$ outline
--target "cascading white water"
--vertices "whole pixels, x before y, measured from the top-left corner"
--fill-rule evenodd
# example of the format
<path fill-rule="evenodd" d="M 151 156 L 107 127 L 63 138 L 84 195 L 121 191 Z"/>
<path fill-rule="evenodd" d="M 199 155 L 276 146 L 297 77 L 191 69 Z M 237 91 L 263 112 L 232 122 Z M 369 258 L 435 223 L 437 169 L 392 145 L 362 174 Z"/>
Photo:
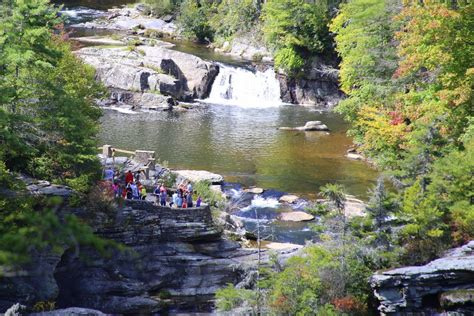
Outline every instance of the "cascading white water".
<path fill-rule="evenodd" d="M 257 71 L 255 72 L 242 68 L 219 64 L 220 70 L 213 84 L 209 98 L 204 101 L 212 103 L 238 105 L 238 106 L 251 108 L 272 107 L 278 106 L 283 103 L 280 98 L 280 86 L 279 82 L 276 78 L 273 68 L 269 68 L 264 72 Z"/>

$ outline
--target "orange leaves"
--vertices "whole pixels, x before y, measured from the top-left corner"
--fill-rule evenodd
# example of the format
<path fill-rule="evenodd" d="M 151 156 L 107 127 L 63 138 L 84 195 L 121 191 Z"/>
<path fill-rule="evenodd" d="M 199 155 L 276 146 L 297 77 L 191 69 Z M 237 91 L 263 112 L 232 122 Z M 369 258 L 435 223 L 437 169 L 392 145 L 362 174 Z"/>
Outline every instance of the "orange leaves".
<path fill-rule="evenodd" d="M 354 312 L 359 312 L 359 313 L 367 309 L 364 303 L 359 301 L 355 297 L 351 296 L 346 296 L 341 298 L 337 298 L 332 301 L 332 303 L 338 311 L 347 313 Z"/>
<path fill-rule="evenodd" d="M 455 35 L 453 24 L 459 20 L 461 14 L 448 8 L 443 4 L 432 3 L 421 6 L 411 3 L 402 9 L 401 13 L 395 19 L 404 22 L 404 24 L 399 32 L 396 32 L 395 37 L 399 42 L 398 53 L 401 59 L 399 67 L 394 75 L 395 78 L 405 76 L 415 72 L 424 67 L 430 71 L 444 66 L 452 61 L 453 57 L 450 53 L 450 47 L 453 43 Z"/>

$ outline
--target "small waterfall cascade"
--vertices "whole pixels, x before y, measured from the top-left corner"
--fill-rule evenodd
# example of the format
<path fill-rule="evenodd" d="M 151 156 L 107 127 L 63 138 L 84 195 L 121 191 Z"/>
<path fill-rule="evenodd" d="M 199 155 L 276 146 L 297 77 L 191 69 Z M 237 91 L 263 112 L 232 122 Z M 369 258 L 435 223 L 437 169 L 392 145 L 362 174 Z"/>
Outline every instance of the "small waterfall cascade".
<path fill-rule="evenodd" d="M 275 72 L 272 67 L 263 72 L 258 71 L 253 72 L 248 69 L 219 64 L 220 70 L 213 84 L 209 98 L 203 101 L 211 103 L 235 105 L 242 107 L 253 108 L 275 107 L 282 104 L 280 96 L 280 84 L 276 77 Z"/>

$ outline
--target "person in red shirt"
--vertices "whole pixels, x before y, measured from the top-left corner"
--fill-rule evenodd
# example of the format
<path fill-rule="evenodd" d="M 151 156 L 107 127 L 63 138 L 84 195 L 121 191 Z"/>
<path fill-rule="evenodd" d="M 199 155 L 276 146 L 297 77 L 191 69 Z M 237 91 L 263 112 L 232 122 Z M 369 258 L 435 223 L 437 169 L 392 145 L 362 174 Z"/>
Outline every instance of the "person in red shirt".
<path fill-rule="evenodd" d="M 132 183 L 134 179 L 132 172 L 129 169 L 128 172 L 126 174 L 125 180 L 126 184 Z"/>

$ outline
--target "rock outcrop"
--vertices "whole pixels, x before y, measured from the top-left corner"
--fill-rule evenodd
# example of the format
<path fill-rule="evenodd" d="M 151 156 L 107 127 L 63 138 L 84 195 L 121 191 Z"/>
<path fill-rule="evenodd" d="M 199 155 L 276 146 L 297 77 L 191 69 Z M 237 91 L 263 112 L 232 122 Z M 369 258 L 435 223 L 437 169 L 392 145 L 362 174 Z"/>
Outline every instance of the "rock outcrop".
<path fill-rule="evenodd" d="M 382 315 L 474 315 L 474 241 L 472 241 L 465 246 L 451 250 L 446 255 L 423 266 L 405 267 L 377 273 L 370 280 L 374 293 L 380 304 L 378 308 Z"/>
<path fill-rule="evenodd" d="M 171 102 L 169 97 L 182 101 L 190 101 L 196 98 L 201 99 L 208 97 L 214 80 L 218 73 L 219 69 L 217 65 L 203 60 L 195 56 L 168 49 L 167 45 L 148 46 L 142 45 L 130 50 L 125 47 L 87 47 L 75 52 L 83 61 L 96 69 L 96 78 L 112 91 L 111 101 L 126 103 L 149 108 L 155 106 L 169 107 Z"/>
<path fill-rule="evenodd" d="M 257 258 L 257 249 L 244 249 L 236 242 L 223 239 L 221 235 L 221 229 L 215 226 L 209 207 L 181 209 L 173 209 L 166 207 L 159 207 L 147 201 L 126 200 L 113 209 L 91 211 L 82 207 L 72 208 L 65 202 L 57 212 L 61 215 L 72 213 L 87 221 L 97 235 L 120 243 L 126 247 L 122 250 L 111 249 L 111 253 L 105 256 L 88 247 L 64 249 L 63 253 L 46 251 L 34 254 L 30 263 L 21 269 L 3 275 L 0 285 L 0 311 L 4 311 L 17 302 L 30 307 L 40 301 L 55 301 L 58 308 L 79 307 L 96 309 L 105 313 L 122 314 L 148 314 L 166 310 L 169 303 L 176 307 L 192 297 L 194 302 L 203 302 L 209 306 L 215 291 L 229 283 L 250 282 L 255 271 L 255 265 Z M 33 192 L 44 191 L 51 196 L 56 188 L 67 202 L 68 196 L 62 187 L 48 189 L 46 183 L 28 183 Z M 262 253 L 262 262 L 268 261 L 269 254 Z M 282 250 L 283 256 L 292 254 L 287 250 Z"/>
<path fill-rule="evenodd" d="M 281 98 L 283 102 L 306 105 L 315 105 L 326 108 L 331 108 L 339 102 L 343 98 L 343 94 L 339 89 L 337 74 L 334 70 L 338 62 L 326 60 L 318 56 L 314 56 L 311 64 L 303 72 L 303 76 L 296 78 L 291 78 L 283 74 L 278 74 L 277 77 L 280 82 L 281 94 Z"/>

